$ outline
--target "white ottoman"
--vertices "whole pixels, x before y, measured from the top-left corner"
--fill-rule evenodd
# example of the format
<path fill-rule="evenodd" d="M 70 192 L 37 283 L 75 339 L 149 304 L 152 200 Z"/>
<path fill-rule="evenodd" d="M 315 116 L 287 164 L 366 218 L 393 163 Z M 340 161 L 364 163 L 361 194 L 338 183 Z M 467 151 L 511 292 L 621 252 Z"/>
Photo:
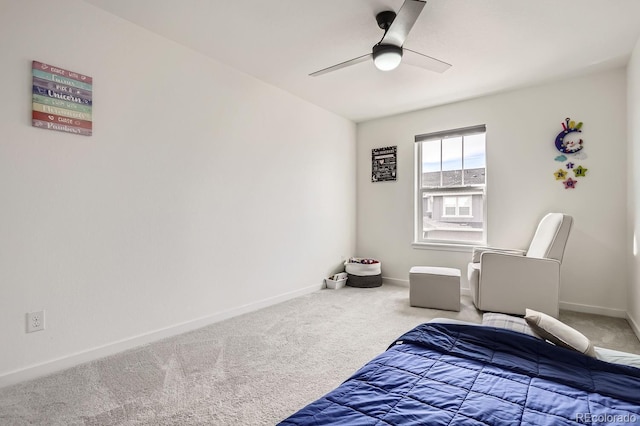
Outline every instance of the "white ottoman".
<path fill-rule="evenodd" d="M 452 268 L 415 266 L 410 269 L 410 306 L 460 311 L 460 270 Z"/>

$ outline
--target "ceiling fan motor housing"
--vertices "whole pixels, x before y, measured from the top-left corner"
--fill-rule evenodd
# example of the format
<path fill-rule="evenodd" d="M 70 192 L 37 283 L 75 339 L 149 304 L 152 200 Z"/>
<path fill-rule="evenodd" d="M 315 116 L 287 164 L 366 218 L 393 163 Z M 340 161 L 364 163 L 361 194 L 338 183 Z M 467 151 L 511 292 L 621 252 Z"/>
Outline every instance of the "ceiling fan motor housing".
<path fill-rule="evenodd" d="M 386 71 L 393 70 L 400 64 L 402 56 L 402 47 L 390 44 L 382 43 L 381 42 L 372 47 L 372 55 L 374 64 L 379 70 Z M 384 11 L 376 14 L 376 20 L 379 27 L 384 30 L 386 35 L 396 17 L 396 13 L 392 11 Z"/>
<path fill-rule="evenodd" d="M 378 13 L 376 16 L 376 20 L 379 27 L 384 30 L 387 31 L 389 27 L 390 27 L 396 16 L 396 13 L 392 11 L 385 11 Z"/>

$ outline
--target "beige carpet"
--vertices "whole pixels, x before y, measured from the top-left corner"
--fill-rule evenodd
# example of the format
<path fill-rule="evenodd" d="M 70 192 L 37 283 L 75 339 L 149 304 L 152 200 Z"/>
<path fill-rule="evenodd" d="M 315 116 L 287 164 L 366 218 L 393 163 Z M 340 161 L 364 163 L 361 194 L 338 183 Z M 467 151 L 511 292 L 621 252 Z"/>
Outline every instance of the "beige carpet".
<path fill-rule="evenodd" d="M 196 331 L 161 341 L 46 377 L 0 390 L 0 425 L 272 425 L 324 394 L 347 378 L 363 364 L 384 350 L 396 338 L 413 327 L 434 317 L 445 317 L 480 322 L 482 314 L 475 310 L 468 298 L 464 296 L 461 313 L 408 307 L 408 287 L 385 284 L 379 288 L 369 289 L 345 288 L 338 290 L 323 290 L 262 310 L 212 325 Z M 599 346 L 640 353 L 640 344 L 625 320 L 562 311 L 561 319 L 584 333 Z"/>

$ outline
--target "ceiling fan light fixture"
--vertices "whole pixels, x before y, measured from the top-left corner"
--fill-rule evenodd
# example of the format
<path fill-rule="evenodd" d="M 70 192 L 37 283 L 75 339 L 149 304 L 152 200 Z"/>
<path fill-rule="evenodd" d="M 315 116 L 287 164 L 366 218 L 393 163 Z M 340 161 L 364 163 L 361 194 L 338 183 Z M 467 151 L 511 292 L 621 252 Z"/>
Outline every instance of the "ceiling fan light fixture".
<path fill-rule="evenodd" d="M 372 52 L 374 64 L 378 70 L 389 71 L 398 67 L 402 58 L 402 48 L 398 46 L 387 44 L 378 44 L 373 47 L 373 52 Z"/>

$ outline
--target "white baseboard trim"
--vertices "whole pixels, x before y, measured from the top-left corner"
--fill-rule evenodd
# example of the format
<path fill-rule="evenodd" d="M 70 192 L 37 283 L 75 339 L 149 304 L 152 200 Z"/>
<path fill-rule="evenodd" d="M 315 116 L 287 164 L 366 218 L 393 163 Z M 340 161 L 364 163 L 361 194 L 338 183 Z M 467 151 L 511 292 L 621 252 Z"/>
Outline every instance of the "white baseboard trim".
<path fill-rule="evenodd" d="M 388 284 L 397 285 L 405 287 L 409 287 L 409 280 L 400 279 L 387 277 L 383 277 L 383 283 Z M 461 288 L 461 295 L 467 296 L 471 296 L 470 289 L 468 288 L 463 288 L 465 287 Z"/>
<path fill-rule="evenodd" d="M 593 314 L 619 318 L 627 318 L 627 312 L 624 310 L 604 307 L 573 303 L 560 301 L 559 304 L 560 310 L 565 310 Z"/>
<path fill-rule="evenodd" d="M 640 325 L 635 321 L 633 317 L 630 316 L 628 312 L 627 313 L 626 317 L 627 321 L 634 332 L 637 338 L 640 340 Z"/>
<path fill-rule="evenodd" d="M 247 304 L 214 314 L 170 326 L 162 329 L 156 330 L 62 357 L 16 370 L 0 375 L 0 388 L 5 387 L 54 373 L 82 364 L 112 355 L 159 340 L 191 331 L 237 316 L 264 308 L 322 289 L 325 284 L 317 284 Z"/>
<path fill-rule="evenodd" d="M 402 286 L 407 287 L 409 287 L 409 280 L 400 279 L 387 277 L 382 277 L 384 285 L 385 284 L 389 284 Z"/>

